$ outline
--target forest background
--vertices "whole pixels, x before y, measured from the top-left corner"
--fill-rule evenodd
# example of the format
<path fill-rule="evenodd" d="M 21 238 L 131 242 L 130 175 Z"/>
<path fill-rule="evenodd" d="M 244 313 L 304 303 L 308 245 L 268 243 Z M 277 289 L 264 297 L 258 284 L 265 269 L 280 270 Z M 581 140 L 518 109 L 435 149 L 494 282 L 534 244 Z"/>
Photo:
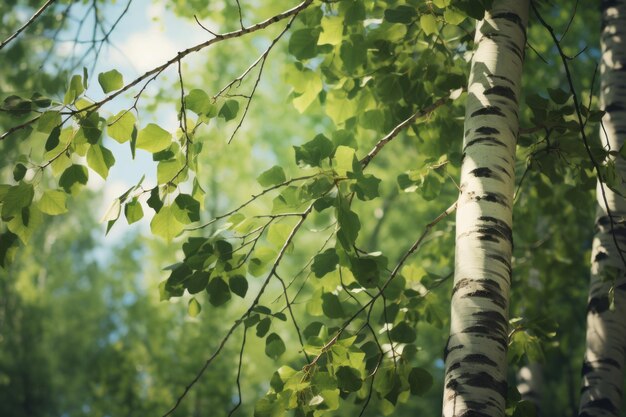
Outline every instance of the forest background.
<path fill-rule="evenodd" d="M 39 211 L 17 228 L 3 221 L 0 281 L 0 414 L 10 416 L 81 416 L 163 415 L 170 410 L 256 296 L 308 198 L 323 200 L 334 178 L 317 174 L 330 155 L 351 182 L 344 187 L 352 230 L 342 231 L 363 253 L 368 269 L 387 276 L 417 238 L 429 232 L 375 309 L 358 323 L 380 337 L 386 363 L 378 379 L 358 386 L 350 374 L 344 375 L 341 399 L 323 398 L 328 414 L 438 415 L 443 384 L 443 353 L 448 331 L 454 250 L 454 216 L 426 227 L 457 200 L 465 94 L 457 90 L 466 86 L 475 20 L 489 1 L 328 2 L 300 13 L 284 36 L 285 21 L 249 35 L 229 39 L 175 62 L 143 89 L 141 85 L 98 109 L 108 128 L 80 120 L 85 146 L 66 158 L 54 149 L 64 145 L 64 132 L 53 133 L 57 114 L 31 128 L 12 130 L 48 107 L 35 92 L 77 110 L 101 99 L 196 43 L 261 21 L 296 6 L 294 2 L 120 1 L 58 1 L 0 51 L 1 124 L 3 132 L 0 161 L 3 184 L 36 183 Z M 570 89 L 557 48 L 544 25 L 531 15 L 523 78 L 518 149 L 511 306 L 510 383 L 522 365 L 539 363 L 544 386 L 540 407 L 543 415 L 577 415 L 595 198 L 595 175 L 575 121 Z M 337 216 L 320 208 L 287 250 L 279 272 L 263 296 L 244 337 L 239 328 L 175 410 L 173 415 L 216 415 L 265 413 L 263 395 L 277 387 L 275 372 L 283 364 L 302 369 L 303 352 L 298 336 L 326 339 L 367 298 L 355 285 L 372 277 L 353 277 L 333 252 Z M 595 2 L 538 2 L 538 10 L 559 35 L 559 44 L 570 60 L 574 86 L 586 108 L 586 130 L 601 161 L 597 107 L 600 18 Z M 212 237 L 217 246 L 240 244 L 255 264 L 242 275 L 233 274 L 194 296 L 162 284 L 172 273 L 163 269 L 187 256 L 183 243 L 194 236 Z M 12 34 L 42 5 L 36 1 L 11 0 L 0 4 L 3 40 Z M 354 151 L 361 159 L 401 121 L 427 108 L 367 163 L 367 172 L 352 167 Z M 149 133 L 173 132 L 183 147 L 155 147 L 141 141 L 141 130 L 155 125 Z M 390 397 L 398 365 L 420 377 Z M 209 222 L 258 195 L 240 217 L 224 216 L 220 222 Z M 125 125 L 110 129 L 128 115 L 136 119 L 139 133 Z M 368 368 L 381 357 L 364 347 Z M 159 221 L 154 207 L 165 204 Z M 511 390 L 511 413 L 518 398 Z M 129 31 L 132 26 L 145 27 L 144 33 Z"/>

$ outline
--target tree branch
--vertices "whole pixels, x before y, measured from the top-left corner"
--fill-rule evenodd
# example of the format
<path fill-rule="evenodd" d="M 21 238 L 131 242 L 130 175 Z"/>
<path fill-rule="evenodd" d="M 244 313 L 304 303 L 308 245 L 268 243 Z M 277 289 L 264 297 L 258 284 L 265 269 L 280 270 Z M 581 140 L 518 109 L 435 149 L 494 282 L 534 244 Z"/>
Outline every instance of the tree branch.
<path fill-rule="evenodd" d="M 9 43 L 13 40 L 23 31 L 29 26 L 49 7 L 57 1 L 55 0 L 49 0 L 36 11 L 30 19 L 26 22 L 15 32 L 1 43 L 0 44 L 0 50 L 2 49 Z"/>

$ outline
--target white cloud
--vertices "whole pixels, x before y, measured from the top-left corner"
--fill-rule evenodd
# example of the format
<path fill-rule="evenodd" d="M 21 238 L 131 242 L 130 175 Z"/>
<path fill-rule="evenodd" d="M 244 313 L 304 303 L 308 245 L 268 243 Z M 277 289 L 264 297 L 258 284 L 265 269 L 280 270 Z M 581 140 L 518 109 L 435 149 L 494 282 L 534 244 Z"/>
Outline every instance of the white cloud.
<path fill-rule="evenodd" d="M 174 57 L 181 48 L 162 32 L 155 28 L 151 28 L 147 30 L 131 34 L 126 40 L 118 44 L 119 51 L 112 51 L 112 59 L 114 64 L 122 66 L 130 64 L 137 72 L 143 73 L 160 65 Z"/>

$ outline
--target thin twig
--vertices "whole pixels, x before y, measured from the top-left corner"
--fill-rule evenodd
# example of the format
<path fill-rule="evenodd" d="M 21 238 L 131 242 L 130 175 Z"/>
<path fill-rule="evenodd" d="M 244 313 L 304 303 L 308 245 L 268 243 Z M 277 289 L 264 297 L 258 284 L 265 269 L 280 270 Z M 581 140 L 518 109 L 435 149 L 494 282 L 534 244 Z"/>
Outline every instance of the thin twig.
<path fill-rule="evenodd" d="M 49 0 L 37 10 L 30 19 L 26 22 L 19 28 L 10 36 L 6 39 L 0 43 L 0 50 L 6 46 L 10 42 L 14 39 L 23 31 L 30 25 L 49 7 L 57 0 Z"/>
<path fill-rule="evenodd" d="M 167 411 L 162 417 L 166 417 L 170 415 L 176 410 L 192 388 L 197 383 L 214 359 L 220 354 L 228 340 L 239 326 L 253 311 L 258 304 L 272 278 L 276 275 L 277 269 L 281 262 L 290 244 L 310 213 L 313 209 L 313 204 L 310 204 L 306 210 L 302 214 L 301 218 L 292 229 L 275 259 L 271 269 L 261 286 L 256 296 L 248 308 L 231 326 L 224 337 L 223 337 L 214 353 L 208 358 L 195 376 L 179 395 L 172 408 Z"/>
<path fill-rule="evenodd" d="M 406 119 L 395 127 L 386 136 L 379 140 L 365 157 L 360 161 L 363 168 L 365 168 L 384 146 L 392 140 L 403 130 L 409 127 L 415 120 L 428 115 L 440 107 L 448 101 L 448 99 L 451 99 L 454 92 L 450 92 L 437 100 L 432 104 L 423 109 L 421 109 Z"/>

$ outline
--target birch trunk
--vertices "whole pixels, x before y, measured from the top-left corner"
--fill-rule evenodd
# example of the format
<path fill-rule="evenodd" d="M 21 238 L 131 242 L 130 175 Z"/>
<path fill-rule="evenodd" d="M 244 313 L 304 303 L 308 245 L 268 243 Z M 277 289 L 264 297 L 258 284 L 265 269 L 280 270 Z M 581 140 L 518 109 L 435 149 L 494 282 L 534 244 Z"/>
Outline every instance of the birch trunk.
<path fill-rule="evenodd" d="M 590 289 L 588 301 L 586 347 L 582 373 L 581 399 L 579 417 L 619 416 L 622 399 L 624 352 L 626 348 L 626 270 L 616 242 L 623 253 L 626 249 L 626 199 L 604 186 L 605 203 L 599 183 L 597 189 L 598 209 L 596 219 L 596 230 L 592 250 Z M 601 64 L 601 108 L 606 111 L 600 133 L 604 146 L 608 149 L 618 151 L 624 145 L 626 134 L 626 81 L 623 76 L 626 69 L 626 1 L 602 1 Z M 619 155 L 610 162 L 615 164 L 618 178 L 626 179 L 626 161 Z M 609 293 L 613 291 L 614 309 L 610 309 L 611 301 Z M 626 187 L 622 183 L 619 187 L 622 194 L 626 194 Z"/>
<path fill-rule="evenodd" d="M 446 365 L 443 411 L 444 417 L 504 417 L 507 387 L 506 376 L 506 353 L 508 341 L 508 304 L 511 275 L 512 233 L 512 212 L 516 139 L 518 135 L 518 106 L 529 4 L 529 0 L 496 0 L 477 27 L 475 42 L 477 46 L 472 62 L 466 107 L 460 193 L 457 207 L 455 273 L 452 303 L 450 336 L 444 353 Z"/>

